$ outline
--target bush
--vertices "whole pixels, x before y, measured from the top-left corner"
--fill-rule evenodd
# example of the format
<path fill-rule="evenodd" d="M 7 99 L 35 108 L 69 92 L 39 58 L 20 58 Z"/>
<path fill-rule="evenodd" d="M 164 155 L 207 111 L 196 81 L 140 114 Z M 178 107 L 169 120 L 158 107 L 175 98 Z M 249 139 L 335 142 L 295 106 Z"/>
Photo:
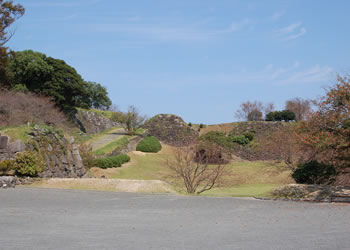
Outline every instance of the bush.
<path fill-rule="evenodd" d="M 192 127 L 192 123 L 191 122 L 187 124 L 189 125 L 187 126 Z"/>
<path fill-rule="evenodd" d="M 290 121 L 295 120 L 296 117 L 294 112 L 293 112 L 289 110 L 284 110 L 282 111 L 275 111 L 271 112 L 266 115 L 266 121 L 286 121 L 286 122 Z"/>
<path fill-rule="evenodd" d="M 44 171 L 46 165 L 43 158 L 42 157 L 38 152 L 34 151 L 27 151 L 19 153 L 18 153 L 14 162 L 14 167 L 15 173 L 19 175 L 26 176 L 34 177 L 36 176 L 43 171 Z"/>
<path fill-rule="evenodd" d="M 145 138 L 137 145 L 136 150 L 136 151 L 147 152 L 157 153 L 158 152 L 162 149 L 162 147 L 159 141 L 156 137 L 152 136 L 150 136 Z"/>
<path fill-rule="evenodd" d="M 211 131 L 199 137 L 201 141 L 215 143 L 226 148 L 230 148 L 232 146 L 232 142 L 229 137 L 226 136 L 225 133 L 216 131 Z"/>
<path fill-rule="evenodd" d="M 307 163 L 303 163 L 299 164 L 297 168 L 292 175 L 292 177 L 297 183 L 306 184 L 330 184 L 334 182 L 336 176 L 336 172 L 335 168 L 331 165 L 320 163 L 316 161 L 311 161 Z"/>
<path fill-rule="evenodd" d="M 250 140 L 243 135 L 238 135 L 240 136 L 235 136 L 232 138 L 232 142 L 242 145 L 244 145 L 249 144 Z"/>
<path fill-rule="evenodd" d="M 14 160 L 4 160 L 0 162 L 0 175 L 8 175 L 10 171 L 14 170 Z"/>
<path fill-rule="evenodd" d="M 201 123 L 199 126 L 200 129 L 201 127 L 201 129 L 205 127 L 205 125 Z"/>
<path fill-rule="evenodd" d="M 123 166 L 121 165 L 123 164 L 130 161 L 130 157 L 128 155 L 122 154 L 121 155 L 108 157 L 97 159 L 95 161 L 95 166 L 103 169 L 110 168 L 115 168 Z"/>
<path fill-rule="evenodd" d="M 84 143 L 79 145 L 79 152 L 83 162 L 84 166 L 89 169 L 93 167 L 94 167 L 95 163 L 95 159 L 96 159 L 95 155 L 92 151 L 92 147 L 91 144 Z"/>
<path fill-rule="evenodd" d="M 250 141 L 252 141 L 254 138 L 254 133 L 250 132 L 246 132 L 242 135 Z"/>

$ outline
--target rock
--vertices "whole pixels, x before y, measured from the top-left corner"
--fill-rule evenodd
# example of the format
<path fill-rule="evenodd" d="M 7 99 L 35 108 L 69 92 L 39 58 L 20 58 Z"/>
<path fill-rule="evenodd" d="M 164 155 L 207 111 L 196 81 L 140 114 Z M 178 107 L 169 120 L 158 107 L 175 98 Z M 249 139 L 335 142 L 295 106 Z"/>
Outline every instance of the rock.
<path fill-rule="evenodd" d="M 10 188 L 10 187 L 14 188 L 16 184 L 16 177 L 10 176 L 0 176 L 0 188 Z"/>
<path fill-rule="evenodd" d="M 0 136 L 0 150 L 5 150 L 9 147 L 8 146 L 9 137 L 5 136 Z"/>
<path fill-rule="evenodd" d="M 25 151 L 25 145 L 21 140 L 17 140 L 13 142 L 8 145 L 8 151 L 10 151 L 12 153 L 16 153 Z"/>
<path fill-rule="evenodd" d="M 120 126 L 120 124 L 113 121 L 105 117 L 101 116 L 96 113 L 91 111 L 79 110 L 75 116 L 75 123 L 79 126 L 82 131 L 88 134 L 95 134 L 101 132 L 105 130 L 113 127 Z"/>

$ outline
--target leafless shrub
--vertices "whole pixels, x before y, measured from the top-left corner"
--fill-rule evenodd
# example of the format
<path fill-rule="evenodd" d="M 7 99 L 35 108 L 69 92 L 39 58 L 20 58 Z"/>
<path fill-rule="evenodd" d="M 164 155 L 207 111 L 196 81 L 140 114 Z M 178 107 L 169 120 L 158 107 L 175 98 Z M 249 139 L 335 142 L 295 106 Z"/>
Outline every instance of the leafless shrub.
<path fill-rule="evenodd" d="M 56 108 L 54 103 L 47 97 L 38 96 L 32 93 L 16 92 L 5 90 L 0 90 L 0 126 L 15 126 L 29 123 L 31 124 L 52 125 L 56 127 L 68 129 L 72 126 L 68 121 L 65 115 Z"/>
<path fill-rule="evenodd" d="M 174 149 L 174 159 L 170 160 L 169 158 L 167 161 L 167 166 L 174 173 L 173 177 L 182 179 L 184 183 L 187 193 L 192 194 L 199 194 L 205 191 L 207 191 L 219 185 L 225 172 L 225 165 L 221 163 L 222 159 L 215 161 L 219 163 L 212 165 L 209 163 L 216 157 L 221 154 L 218 152 L 219 148 L 212 145 L 207 145 L 206 147 L 205 154 L 198 154 L 199 151 L 203 149 L 203 145 L 196 144 L 191 146 L 179 148 Z M 201 157 L 201 159 L 197 158 Z"/>

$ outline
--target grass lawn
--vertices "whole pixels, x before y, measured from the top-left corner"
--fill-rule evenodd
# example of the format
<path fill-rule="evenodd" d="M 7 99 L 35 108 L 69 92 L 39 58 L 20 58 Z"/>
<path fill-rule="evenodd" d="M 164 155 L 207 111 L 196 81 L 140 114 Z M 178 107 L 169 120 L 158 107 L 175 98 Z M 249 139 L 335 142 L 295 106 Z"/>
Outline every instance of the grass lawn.
<path fill-rule="evenodd" d="M 18 139 L 23 141 L 24 142 L 28 142 L 28 141 L 30 138 L 28 134 L 28 132 L 32 129 L 30 126 L 24 125 L 20 125 L 22 126 L 10 127 L 0 127 L 0 132 L 1 134 L 9 136 L 11 139 L 13 141 Z"/>
<path fill-rule="evenodd" d="M 104 146 L 101 147 L 94 151 L 95 154 L 98 155 L 105 155 L 111 153 L 115 150 L 124 146 L 128 144 L 129 140 L 133 137 L 127 136 L 122 136 L 118 138 L 109 143 Z"/>
<path fill-rule="evenodd" d="M 262 196 L 277 186 L 294 182 L 290 177 L 290 173 L 283 165 L 270 162 L 256 161 L 258 162 L 241 161 L 239 162 L 233 162 L 227 165 L 227 174 L 223 181 L 222 186 L 203 193 L 200 195 L 217 196 L 225 196 L 248 197 Z M 182 189 L 184 185 L 181 179 L 175 179 L 171 176 L 172 172 L 166 167 L 166 161 L 171 155 L 171 147 L 164 145 L 162 149 L 158 154 L 150 153 L 132 152 L 128 154 L 131 158 L 131 162 L 124 165 L 120 168 L 108 169 L 99 169 L 95 168 L 91 169 L 92 176 L 99 177 L 103 175 L 109 178 L 125 179 L 148 180 L 162 180 L 176 185 L 178 190 Z M 184 193 L 182 190 L 180 193 Z"/>

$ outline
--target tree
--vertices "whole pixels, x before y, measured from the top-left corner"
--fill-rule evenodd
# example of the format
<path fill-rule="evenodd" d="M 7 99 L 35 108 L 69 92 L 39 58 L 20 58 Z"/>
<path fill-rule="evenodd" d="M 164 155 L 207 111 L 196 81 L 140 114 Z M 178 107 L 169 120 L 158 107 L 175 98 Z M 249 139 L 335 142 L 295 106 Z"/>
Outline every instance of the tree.
<path fill-rule="evenodd" d="M 274 107 L 273 103 L 269 103 L 265 105 L 261 102 L 259 101 L 249 102 L 251 101 L 247 101 L 242 103 L 241 102 L 240 109 L 236 111 L 236 118 L 241 119 L 248 121 L 258 121 L 263 119 L 264 115 L 265 115 L 270 112 L 274 109 Z"/>
<path fill-rule="evenodd" d="M 289 110 L 285 110 L 281 111 L 275 111 L 271 112 L 266 115 L 266 121 L 283 121 L 287 122 L 295 120 L 295 116 L 294 112 L 293 112 Z"/>
<path fill-rule="evenodd" d="M 337 76 L 337 82 L 333 87 L 329 89 L 325 96 L 320 101 L 316 102 L 317 110 L 311 114 L 309 119 L 303 122 L 299 123 L 297 135 L 301 144 L 302 144 L 310 150 L 315 151 L 315 155 L 314 160 L 333 165 L 338 168 L 346 167 L 350 166 L 350 76 Z"/>
<path fill-rule="evenodd" d="M 297 121 L 301 120 L 305 120 L 308 115 L 311 111 L 311 101 L 300 98 L 296 98 L 291 100 L 286 101 L 285 109 L 288 110 L 289 110 L 295 113 L 295 120 Z"/>
<path fill-rule="evenodd" d="M 262 112 L 257 110 L 252 110 L 248 115 L 248 121 L 260 121 L 262 120 L 262 116 L 263 116 Z"/>
<path fill-rule="evenodd" d="M 8 48 L 4 46 L 10 39 L 14 33 L 8 30 L 11 25 L 19 18 L 24 15 L 25 10 L 22 5 L 18 4 L 14 5 L 12 0 L 6 1 L 0 0 L 0 86 L 10 86 L 11 82 L 10 81 L 11 76 L 8 70 L 8 65 L 9 61 L 8 54 Z"/>
<path fill-rule="evenodd" d="M 89 84 L 85 82 L 75 69 L 67 64 L 62 60 L 49 57 L 42 53 L 31 51 L 33 50 L 27 50 L 23 51 L 17 52 L 11 56 L 11 61 L 9 67 L 13 75 L 13 84 L 24 84 L 29 91 L 44 95 L 52 98 L 58 107 L 66 113 L 72 112 L 74 107 L 91 108 L 93 98 L 89 95 L 96 92 L 92 91 L 89 92 Z M 99 100 L 97 96 L 97 101 Z"/>
<path fill-rule="evenodd" d="M 91 82 L 87 81 L 89 82 L 86 82 L 88 89 L 89 100 L 88 101 L 91 107 L 98 109 L 107 110 L 109 109 L 112 104 L 111 100 L 109 99 L 107 89 L 100 84 L 99 83 Z"/>
<path fill-rule="evenodd" d="M 125 113 L 119 111 L 114 113 L 112 117 L 112 120 L 121 124 L 125 129 L 129 135 L 133 135 L 135 134 L 137 129 L 141 127 L 146 119 L 146 117 L 141 115 L 137 108 L 134 106 L 130 105 L 127 112 Z"/>
<path fill-rule="evenodd" d="M 167 167 L 173 171 L 174 177 L 182 179 L 184 183 L 187 193 L 192 194 L 199 194 L 205 191 L 209 190 L 213 188 L 219 184 L 225 172 L 225 165 L 221 164 L 221 160 L 217 161 L 219 163 L 211 166 L 209 160 L 213 160 L 217 156 L 222 154 L 218 154 L 219 147 L 212 145 L 206 145 L 205 150 L 205 154 L 199 154 L 198 152 L 203 149 L 203 145 L 196 145 L 174 149 L 174 160 L 167 160 Z"/>

